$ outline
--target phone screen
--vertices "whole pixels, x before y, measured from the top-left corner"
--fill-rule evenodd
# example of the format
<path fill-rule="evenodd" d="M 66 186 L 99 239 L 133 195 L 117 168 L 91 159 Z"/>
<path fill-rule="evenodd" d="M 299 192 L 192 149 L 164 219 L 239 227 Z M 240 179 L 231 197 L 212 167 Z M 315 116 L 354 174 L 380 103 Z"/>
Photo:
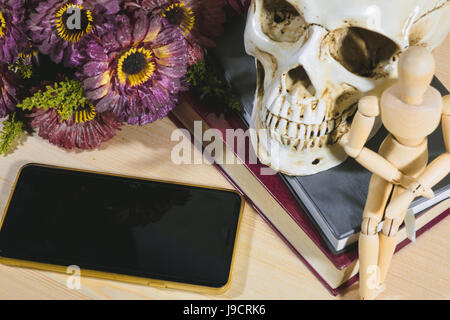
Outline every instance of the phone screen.
<path fill-rule="evenodd" d="M 229 276 L 242 202 L 242 198 L 235 192 L 138 179 L 31 164 L 24 167 L 19 176 L 0 231 L 0 257 L 64 266 L 75 265 L 83 269 L 219 288 L 227 284 Z"/>

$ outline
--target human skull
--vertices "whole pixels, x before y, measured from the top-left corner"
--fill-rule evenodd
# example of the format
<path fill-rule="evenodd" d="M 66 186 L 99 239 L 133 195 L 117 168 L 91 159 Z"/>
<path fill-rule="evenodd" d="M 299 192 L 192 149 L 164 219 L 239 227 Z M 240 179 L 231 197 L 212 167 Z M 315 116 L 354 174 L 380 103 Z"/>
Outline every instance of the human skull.
<path fill-rule="evenodd" d="M 345 0 L 338 1 L 319 0 L 253 0 L 249 11 L 245 35 L 246 52 L 256 58 L 258 81 L 253 110 L 251 128 L 252 144 L 261 162 L 278 171 L 291 175 L 310 175 L 333 167 L 344 161 L 347 157 L 343 149 L 357 102 L 362 96 L 369 94 L 378 95 L 397 78 L 397 62 L 399 54 L 410 45 L 422 45 L 432 50 L 443 41 L 450 27 L 450 9 L 449 0 Z"/>

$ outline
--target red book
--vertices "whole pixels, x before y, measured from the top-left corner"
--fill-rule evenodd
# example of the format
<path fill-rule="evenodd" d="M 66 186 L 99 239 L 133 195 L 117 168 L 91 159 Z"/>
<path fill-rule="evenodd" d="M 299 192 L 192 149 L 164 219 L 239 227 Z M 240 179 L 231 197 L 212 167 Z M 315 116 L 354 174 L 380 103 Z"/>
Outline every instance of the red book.
<path fill-rule="evenodd" d="M 236 164 L 215 164 L 218 169 L 247 200 L 260 215 L 283 240 L 309 269 L 333 295 L 339 294 L 342 290 L 358 280 L 357 248 L 338 254 L 333 254 L 328 248 L 317 229 L 280 175 L 261 175 L 261 170 L 266 167 L 259 163 L 252 164 L 243 156 L 252 151 L 249 143 L 237 144 L 232 141 L 227 141 L 226 129 L 248 129 L 245 123 L 238 114 L 231 112 L 218 116 L 196 97 L 187 92 L 183 97 L 183 102 L 171 112 L 170 119 L 180 127 L 184 127 L 193 132 L 194 128 L 194 121 L 202 121 L 203 130 L 213 128 L 221 132 L 224 146 L 223 154 L 214 157 L 235 156 Z M 450 214 L 450 198 L 417 216 L 416 224 L 418 236 L 442 220 Z M 410 242 L 406 237 L 406 233 L 403 228 L 399 233 L 400 242 L 397 247 L 397 251 L 404 247 Z M 237 148 L 246 148 L 245 152 Z"/>

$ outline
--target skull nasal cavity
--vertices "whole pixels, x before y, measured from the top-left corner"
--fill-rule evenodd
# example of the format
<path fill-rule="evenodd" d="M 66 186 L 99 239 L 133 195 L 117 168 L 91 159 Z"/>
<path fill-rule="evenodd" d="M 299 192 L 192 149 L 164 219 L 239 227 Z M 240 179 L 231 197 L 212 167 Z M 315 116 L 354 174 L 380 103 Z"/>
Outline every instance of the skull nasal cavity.
<path fill-rule="evenodd" d="M 356 27 L 351 27 L 335 30 L 331 35 L 331 45 L 330 52 L 335 60 L 341 63 L 349 71 L 364 77 L 369 77 L 384 76 L 383 67 L 390 63 L 391 58 L 399 51 L 399 47 L 390 39 L 376 32 Z"/>
<path fill-rule="evenodd" d="M 291 70 L 290 70 L 286 76 L 286 89 L 288 93 L 293 94 L 296 92 L 301 96 L 297 97 L 300 99 L 315 96 L 316 90 L 304 68 L 301 65 Z"/>

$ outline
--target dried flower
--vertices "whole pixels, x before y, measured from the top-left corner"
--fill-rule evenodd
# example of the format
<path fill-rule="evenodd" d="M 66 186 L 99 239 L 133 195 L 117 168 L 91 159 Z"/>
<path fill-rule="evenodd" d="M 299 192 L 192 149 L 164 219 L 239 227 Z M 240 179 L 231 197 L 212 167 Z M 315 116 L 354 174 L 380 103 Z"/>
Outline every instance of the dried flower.
<path fill-rule="evenodd" d="M 182 78 L 186 72 L 188 58 L 186 44 L 180 30 L 170 25 L 164 25 L 159 17 L 150 17 L 140 10 L 135 12 L 133 20 L 124 15 L 119 15 L 107 23 L 98 37 L 93 37 L 87 42 L 85 63 L 81 69 L 79 76 L 82 80 L 86 96 L 95 105 L 98 112 L 111 111 L 130 124 L 144 124 L 152 122 L 165 116 L 176 105 L 178 92 L 183 88 Z"/>
<path fill-rule="evenodd" d="M 16 74 L 8 69 L 5 65 L 1 65 L 0 68 L 0 118 L 4 117 L 15 110 L 18 101 L 21 94 L 20 86 Z"/>
<path fill-rule="evenodd" d="M 224 0 L 127 0 L 126 6 L 139 7 L 149 12 L 160 15 L 167 23 L 176 27 L 180 30 L 187 41 L 190 60 L 189 65 L 195 64 L 198 60 L 203 59 L 203 51 L 202 47 L 215 47 L 214 38 L 220 35 L 223 31 L 223 25 L 227 19 L 224 10 Z"/>
<path fill-rule="evenodd" d="M 2 0 L 0 3 L 0 63 L 12 63 L 16 62 L 21 51 L 29 46 L 29 41 L 24 30 L 25 0 Z"/>
<path fill-rule="evenodd" d="M 30 127 L 39 129 L 38 135 L 56 146 L 68 149 L 78 148 L 83 149 L 93 149 L 97 147 L 102 143 L 114 137 L 117 129 L 121 127 L 121 122 L 113 114 L 108 112 L 99 114 L 96 113 L 93 107 L 80 109 L 74 112 L 70 120 L 62 120 L 60 115 L 56 109 L 37 109 L 26 117 L 31 118 Z"/>
<path fill-rule="evenodd" d="M 43 54 L 49 55 L 55 63 L 59 63 L 64 62 L 65 67 L 75 67 L 79 65 L 81 57 L 80 48 L 82 41 L 89 34 L 93 33 L 97 27 L 102 25 L 107 16 L 116 14 L 119 10 L 120 0 L 76 0 L 72 1 L 66 0 L 45 0 L 38 3 L 36 7 L 30 14 L 27 25 L 31 39 Z"/>
<path fill-rule="evenodd" d="M 30 127 L 39 129 L 39 136 L 60 147 L 71 149 L 76 147 L 82 149 L 90 149 L 98 147 L 101 143 L 110 139 L 114 136 L 117 129 L 121 126 L 121 122 L 116 116 L 109 112 L 99 114 L 95 111 L 95 107 L 87 101 L 83 94 L 81 83 L 75 80 L 67 80 L 55 84 L 37 92 L 32 96 L 25 99 L 18 107 L 22 109 L 31 111 L 31 113 L 26 115 L 30 120 Z"/>

